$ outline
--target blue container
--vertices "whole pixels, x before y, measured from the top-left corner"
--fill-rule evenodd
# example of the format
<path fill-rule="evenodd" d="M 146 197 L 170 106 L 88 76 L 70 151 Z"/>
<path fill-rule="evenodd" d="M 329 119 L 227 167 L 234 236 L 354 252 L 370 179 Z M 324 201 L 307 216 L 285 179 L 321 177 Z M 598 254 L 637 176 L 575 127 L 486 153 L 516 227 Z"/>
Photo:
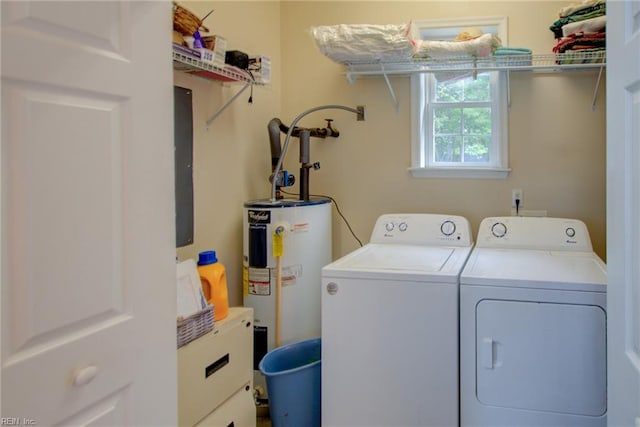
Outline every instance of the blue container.
<path fill-rule="evenodd" d="M 259 363 L 259 369 L 266 378 L 271 420 L 274 427 L 319 427 L 321 419 L 321 338 L 315 338 L 279 347 L 267 353 Z"/>

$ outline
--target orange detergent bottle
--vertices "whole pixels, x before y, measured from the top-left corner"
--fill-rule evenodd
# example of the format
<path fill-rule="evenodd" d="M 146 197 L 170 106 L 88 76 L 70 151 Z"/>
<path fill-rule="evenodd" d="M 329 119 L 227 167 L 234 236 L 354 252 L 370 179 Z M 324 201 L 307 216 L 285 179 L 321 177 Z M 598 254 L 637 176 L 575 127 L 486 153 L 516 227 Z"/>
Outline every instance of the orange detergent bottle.
<path fill-rule="evenodd" d="M 199 253 L 198 270 L 204 295 L 206 299 L 214 308 L 214 319 L 217 321 L 225 318 L 228 314 L 229 309 L 228 304 L 228 293 L 225 268 L 218 260 L 215 251 L 205 251 Z"/>

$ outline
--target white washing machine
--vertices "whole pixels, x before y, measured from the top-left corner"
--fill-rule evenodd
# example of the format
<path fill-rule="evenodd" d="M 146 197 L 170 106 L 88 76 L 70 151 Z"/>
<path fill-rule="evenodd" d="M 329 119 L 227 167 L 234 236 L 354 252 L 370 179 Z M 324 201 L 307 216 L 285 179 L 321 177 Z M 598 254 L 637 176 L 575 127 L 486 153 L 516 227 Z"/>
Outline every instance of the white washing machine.
<path fill-rule="evenodd" d="M 472 248 L 472 237 L 468 220 L 458 216 L 422 214 L 388 214 L 377 219 L 369 243 L 323 268 L 321 305 L 322 317 L 322 426 L 458 426 L 459 415 L 458 376 L 458 318 L 459 276 Z"/>
<path fill-rule="evenodd" d="M 606 266 L 593 251 L 586 226 L 580 220 L 548 218 L 497 217 L 484 219 L 480 226 L 475 247 L 461 275 L 460 282 L 460 312 L 461 426 L 579 426 L 606 426 Z"/>

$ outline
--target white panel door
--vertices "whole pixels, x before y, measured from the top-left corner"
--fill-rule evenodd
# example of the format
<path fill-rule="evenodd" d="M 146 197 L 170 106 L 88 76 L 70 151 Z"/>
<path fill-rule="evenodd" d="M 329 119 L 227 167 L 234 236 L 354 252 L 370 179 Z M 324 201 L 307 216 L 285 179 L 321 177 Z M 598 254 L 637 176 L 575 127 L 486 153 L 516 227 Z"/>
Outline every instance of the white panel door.
<path fill-rule="evenodd" d="M 640 426 L 640 261 L 640 178 L 640 1 L 609 1 L 607 5 L 607 229 L 608 285 L 607 309 L 608 325 L 608 426 Z"/>
<path fill-rule="evenodd" d="M 2 2 L 2 170 L 2 253 L 1 329 L 2 333 L 2 416 L 43 425 L 175 425 L 176 419 L 175 235 L 174 231 L 172 74 L 170 54 L 171 3 L 163 2 L 88 1 Z"/>

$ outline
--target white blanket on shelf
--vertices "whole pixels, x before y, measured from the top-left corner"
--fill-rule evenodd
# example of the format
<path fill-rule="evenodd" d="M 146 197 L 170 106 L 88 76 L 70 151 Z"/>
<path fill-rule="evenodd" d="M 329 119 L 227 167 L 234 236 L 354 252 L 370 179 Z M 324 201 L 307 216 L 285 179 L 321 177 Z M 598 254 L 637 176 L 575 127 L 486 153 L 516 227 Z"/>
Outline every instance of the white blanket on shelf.
<path fill-rule="evenodd" d="M 321 52 L 330 59 L 336 62 L 341 63 L 376 61 L 388 61 L 407 60 L 411 58 L 413 51 L 413 47 L 409 35 L 409 25 L 404 24 L 398 25 L 340 24 L 341 25 L 311 27 L 309 31 Z"/>
<path fill-rule="evenodd" d="M 472 40 L 462 41 L 444 41 L 422 40 L 415 40 L 414 56 L 420 58 L 431 58 L 435 59 L 451 57 L 463 57 L 467 56 L 480 57 L 486 57 L 492 55 L 493 52 L 500 44 L 499 40 L 491 34 L 485 34 Z"/>

